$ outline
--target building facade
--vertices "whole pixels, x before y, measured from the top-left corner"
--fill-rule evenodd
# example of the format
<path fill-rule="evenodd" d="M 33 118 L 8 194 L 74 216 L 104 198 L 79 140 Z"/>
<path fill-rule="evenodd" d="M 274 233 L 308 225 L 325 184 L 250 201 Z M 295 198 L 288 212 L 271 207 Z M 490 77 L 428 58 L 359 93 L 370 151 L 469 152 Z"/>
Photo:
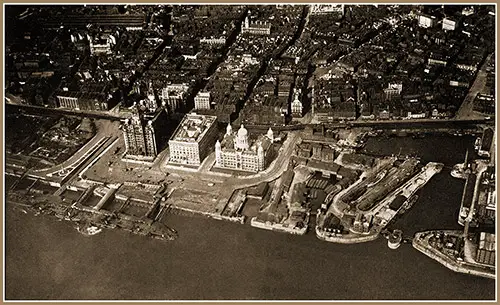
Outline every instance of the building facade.
<path fill-rule="evenodd" d="M 91 38 L 89 43 L 90 49 L 92 55 L 107 54 L 112 54 L 111 50 L 114 45 L 116 45 L 116 40 L 114 36 L 110 34 L 103 34 L 99 36 L 94 38 Z"/>
<path fill-rule="evenodd" d="M 59 107 L 78 110 L 103 111 L 109 110 L 118 104 L 118 100 L 110 98 L 110 95 L 98 92 L 92 93 L 87 92 L 69 91 L 60 91 L 56 96 L 58 103 Z"/>
<path fill-rule="evenodd" d="M 271 29 L 271 24 L 266 22 L 256 21 L 250 21 L 248 15 L 245 19 L 243 28 L 242 29 L 242 33 L 248 33 L 256 35 L 270 35 Z"/>
<path fill-rule="evenodd" d="M 434 26 L 436 21 L 436 17 L 428 15 L 422 14 L 418 16 L 418 25 L 421 27 L 426 28 L 430 28 Z"/>
<path fill-rule="evenodd" d="M 181 164 L 197 166 L 201 164 L 204 159 L 212 150 L 213 144 L 217 135 L 216 116 L 199 115 L 193 112 L 192 113 L 186 114 L 169 141 L 169 146 L 170 154 L 169 163 L 176 164 Z"/>
<path fill-rule="evenodd" d="M 218 45 L 224 45 L 226 42 L 226 38 L 222 37 L 218 38 L 201 38 L 200 40 L 200 44 Z"/>
<path fill-rule="evenodd" d="M 185 84 L 170 84 L 163 88 L 161 92 L 160 98 L 163 105 L 167 107 L 173 112 L 179 108 L 184 104 L 185 96 L 189 88 L 189 86 Z"/>
<path fill-rule="evenodd" d="M 194 100 L 195 108 L 196 110 L 203 109 L 210 109 L 210 92 L 200 92 L 195 96 Z"/>
<path fill-rule="evenodd" d="M 125 142 L 126 152 L 126 156 L 134 156 L 153 157 L 153 158 L 157 155 L 156 144 L 150 139 L 154 138 L 154 129 L 150 120 L 144 124 L 144 118 L 137 112 L 132 114 L 131 118 L 126 118 L 122 126 L 123 133 Z"/>
<path fill-rule="evenodd" d="M 155 113 L 146 113 L 138 107 L 133 109 L 131 117 L 125 119 L 121 127 L 123 133 L 126 150 L 125 157 L 131 159 L 136 159 L 148 161 L 151 161 L 158 155 L 159 151 L 165 143 L 165 124 L 167 120 L 167 115 L 165 109 L 161 108 Z"/>
<path fill-rule="evenodd" d="M 292 101 L 291 105 L 291 109 L 292 117 L 302 117 L 303 115 L 303 106 L 301 100 L 300 102 L 300 97 L 301 91 L 299 88 L 298 90 L 294 89 L 293 101 Z"/>
<path fill-rule="evenodd" d="M 442 28 L 443 30 L 452 31 L 456 29 L 456 21 L 453 20 L 448 18 L 444 18 L 442 21 Z"/>
<path fill-rule="evenodd" d="M 335 13 L 339 14 L 343 16 L 344 14 L 345 9 L 344 8 L 344 4 L 316 4 L 310 6 L 312 15 L 322 15 Z"/>
<path fill-rule="evenodd" d="M 264 170 L 268 165 L 271 159 L 272 145 L 274 138 L 273 132 L 270 128 L 266 135 L 262 135 L 255 141 L 252 144 L 249 139 L 248 132 L 242 124 L 240 128 L 236 133 L 233 132 L 230 124 L 228 124 L 227 129 L 222 142 L 217 141 L 215 145 L 216 167 L 237 170 L 252 172 L 259 172 Z"/>

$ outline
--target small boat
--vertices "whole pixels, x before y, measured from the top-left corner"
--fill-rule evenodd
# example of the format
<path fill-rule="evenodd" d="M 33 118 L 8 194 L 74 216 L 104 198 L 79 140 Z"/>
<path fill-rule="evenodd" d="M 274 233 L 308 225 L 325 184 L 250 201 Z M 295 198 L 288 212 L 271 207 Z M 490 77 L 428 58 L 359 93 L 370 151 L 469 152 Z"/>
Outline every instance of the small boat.
<path fill-rule="evenodd" d="M 477 152 L 480 148 L 482 143 L 482 141 L 481 137 L 477 137 L 475 141 L 474 147 Z"/>
<path fill-rule="evenodd" d="M 90 224 L 86 224 L 82 226 L 77 226 L 77 231 L 87 236 L 92 236 L 97 234 L 101 232 L 102 230 L 102 229 L 94 225 Z"/>
<path fill-rule="evenodd" d="M 96 226 L 90 226 L 88 227 L 87 228 L 87 234 L 90 235 L 94 235 L 99 233 L 103 230 L 102 229 Z"/>
<path fill-rule="evenodd" d="M 402 231 L 400 230 L 395 230 L 389 235 L 388 242 L 388 247 L 391 249 L 398 249 L 402 241 Z"/>

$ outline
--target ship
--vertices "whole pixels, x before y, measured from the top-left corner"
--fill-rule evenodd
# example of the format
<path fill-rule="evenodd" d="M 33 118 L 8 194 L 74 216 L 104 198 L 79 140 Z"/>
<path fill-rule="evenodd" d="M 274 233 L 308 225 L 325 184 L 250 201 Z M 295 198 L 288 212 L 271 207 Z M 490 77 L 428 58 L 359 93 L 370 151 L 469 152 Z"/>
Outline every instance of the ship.
<path fill-rule="evenodd" d="M 462 163 L 454 165 L 452 170 L 450 174 L 451 174 L 452 177 L 460 179 L 464 179 L 466 178 L 465 173 L 465 168 L 463 164 Z"/>
<path fill-rule="evenodd" d="M 398 212 L 398 214 L 402 214 L 404 213 L 413 206 L 414 203 L 418 200 L 419 196 L 417 195 L 413 195 L 408 199 L 406 200 L 401 208 Z"/>
<path fill-rule="evenodd" d="M 463 226 L 465 225 L 465 220 L 469 214 L 470 209 L 468 208 L 470 207 L 463 207 L 463 205 L 460 209 L 458 220 L 458 223 Z"/>
<path fill-rule="evenodd" d="M 375 181 L 368 184 L 367 187 L 369 188 L 375 185 L 382 180 L 385 176 L 387 172 L 387 170 L 384 170 L 376 174 L 376 179 Z"/>

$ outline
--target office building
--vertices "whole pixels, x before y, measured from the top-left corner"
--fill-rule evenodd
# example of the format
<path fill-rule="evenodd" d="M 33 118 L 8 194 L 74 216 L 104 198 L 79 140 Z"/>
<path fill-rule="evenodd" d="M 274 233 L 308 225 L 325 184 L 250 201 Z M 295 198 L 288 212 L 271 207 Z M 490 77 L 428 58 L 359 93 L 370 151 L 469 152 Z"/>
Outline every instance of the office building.
<path fill-rule="evenodd" d="M 174 164 L 179 164 L 192 165 L 196 166 L 201 164 L 205 157 L 211 152 L 217 133 L 216 116 L 200 115 L 193 112 L 192 113 L 186 114 L 169 141 L 169 148 L 170 154 L 169 163 Z"/>
<path fill-rule="evenodd" d="M 161 108 L 156 112 L 147 112 L 143 102 L 141 105 L 133 108 L 133 112 L 129 118 L 125 119 L 121 127 L 123 133 L 126 149 L 125 158 L 146 161 L 153 161 L 165 144 L 166 140 L 165 133 L 165 126 L 167 122 L 167 114 L 165 109 Z"/>

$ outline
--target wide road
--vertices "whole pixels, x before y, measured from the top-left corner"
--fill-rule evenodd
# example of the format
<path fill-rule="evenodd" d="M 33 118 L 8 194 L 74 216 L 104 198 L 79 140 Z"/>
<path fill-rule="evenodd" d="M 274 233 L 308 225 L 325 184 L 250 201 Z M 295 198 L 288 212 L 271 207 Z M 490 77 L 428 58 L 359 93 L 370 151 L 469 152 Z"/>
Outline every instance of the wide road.
<path fill-rule="evenodd" d="M 34 170 L 29 173 L 39 176 L 45 176 L 48 174 L 54 174 L 59 171 L 63 169 L 77 165 L 82 157 L 88 153 L 91 149 L 106 137 L 117 135 L 116 130 L 118 130 L 117 126 L 119 122 L 111 122 L 104 120 L 96 121 L 96 128 L 98 131 L 96 135 L 91 139 L 79 150 L 73 155 L 65 161 L 58 165 L 52 167 L 39 170 Z"/>
<path fill-rule="evenodd" d="M 281 148 L 276 158 L 269 166 L 266 170 L 260 173 L 248 175 L 230 175 L 207 171 L 185 170 L 181 168 L 177 169 L 171 167 L 163 169 L 162 171 L 172 173 L 177 175 L 183 179 L 181 184 L 184 189 L 194 189 L 211 192 L 218 190 L 222 194 L 231 194 L 234 190 L 252 186 L 262 182 L 275 180 L 280 177 L 287 167 L 288 161 L 292 153 L 299 135 L 296 133 L 290 133 Z M 213 187 L 207 186 L 210 182 L 215 183 Z M 209 166 L 203 166 L 205 170 Z"/>

